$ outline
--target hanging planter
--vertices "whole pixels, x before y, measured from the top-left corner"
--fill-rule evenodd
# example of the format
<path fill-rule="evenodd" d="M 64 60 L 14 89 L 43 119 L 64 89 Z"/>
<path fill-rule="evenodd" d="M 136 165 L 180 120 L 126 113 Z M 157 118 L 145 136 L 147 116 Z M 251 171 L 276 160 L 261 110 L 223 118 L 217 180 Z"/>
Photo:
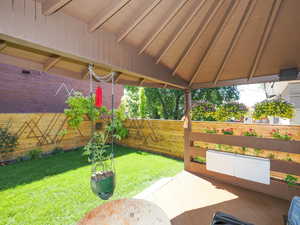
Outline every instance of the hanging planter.
<path fill-rule="evenodd" d="M 191 117 L 192 115 L 192 120 L 203 121 L 210 121 L 214 120 L 214 114 L 216 111 L 216 109 L 215 104 L 205 101 L 197 101 L 199 102 L 194 102 L 192 106 Z"/>
<path fill-rule="evenodd" d="M 219 121 L 241 120 L 244 118 L 248 111 L 248 109 L 245 104 L 237 102 L 227 102 L 229 103 L 225 103 L 218 107 L 214 115 L 216 120 Z"/>
<path fill-rule="evenodd" d="M 109 148 L 109 145 L 106 145 L 108 137 L 108 132 L 99 133 L 95 133 L 93 137 L 85 147 L 84 150 L 84 155 L 88 155 L 88 160 L 92 162 L 91 184 L 91 188 L 94 193 L 102 199 L 105 200 L 109 199 L 113 195 L 115 187 L 115 172 L 113 158 L 113 154 L 111 148 Z"/>
<path fill-rule="evenodd" d="M 289 103 L 283 99 L 279 98 L 280 99 L 266 100 L 265 100 L 259 103 L 255 104 L 255 106 L 253 114 L 253 118 L 257 120 L 258 120 L 270 117 L 279 117 L 289 119 L 293 118 L 294 114 L 295 108 L 293 104 Z"/>
<path fill-rule="evenodd" d="M 94 193 L 95 194 L 99 197 L 104 200 L 107 200 L 113 195 L 115 187 L 115 174 L 113 170 L 104 171 L 98 170 L 100 171 L 96 171 L 92 172 L 91 181 L 91 188 Z"/>

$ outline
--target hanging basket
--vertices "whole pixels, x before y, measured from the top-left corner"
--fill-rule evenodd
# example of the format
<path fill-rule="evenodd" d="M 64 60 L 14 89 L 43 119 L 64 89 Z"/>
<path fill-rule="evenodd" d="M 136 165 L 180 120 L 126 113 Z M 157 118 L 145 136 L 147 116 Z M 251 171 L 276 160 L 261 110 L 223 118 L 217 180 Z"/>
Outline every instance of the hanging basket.
<path fill-rule="evenodd" d="M 115 189 L 116 183 L 115 178 L 115 174 L 113 158 L 109 157 L 104 161 L 100 161 L 93 163 L 92 168 L 92 172 L 91 179 L 90 184 L 91 182 L 91 188 L 94 193 L 103 200 L 108 200 L 113 194 Z"/>
<path fill-rule="evenodd" d="M 105 171 L 107 172 L 97 173 L 93 174 L 91 178 L 91 188 L 94 193 L 99 197 L 104 200 L 107 200 L 113 195 L 115 187 L 115 173 L 112 171 Z"/>

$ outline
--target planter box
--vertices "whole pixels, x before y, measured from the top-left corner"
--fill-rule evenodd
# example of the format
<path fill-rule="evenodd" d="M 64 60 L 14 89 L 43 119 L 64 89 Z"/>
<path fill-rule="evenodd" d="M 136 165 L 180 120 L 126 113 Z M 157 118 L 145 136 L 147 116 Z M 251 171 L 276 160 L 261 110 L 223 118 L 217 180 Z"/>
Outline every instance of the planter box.
<path fill-rule="evenodd" d="M 206 151 L 206 166 L 207 170 L 224 174 L 236 177 L 243 179 L 265 184 L 270 184 L 270 160 L 268 159 L 257 157 L 241 155 L 232 153 L 222 152 L 211 150 Z"/>

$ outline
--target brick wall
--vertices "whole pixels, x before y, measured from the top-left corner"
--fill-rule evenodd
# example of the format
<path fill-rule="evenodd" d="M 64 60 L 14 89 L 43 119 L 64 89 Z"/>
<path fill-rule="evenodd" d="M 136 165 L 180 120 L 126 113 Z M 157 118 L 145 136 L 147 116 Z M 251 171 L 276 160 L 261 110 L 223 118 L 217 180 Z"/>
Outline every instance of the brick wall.
<path fill-rule="evenodd" d="M 22 73 L 22 68 L 17 67 L 0 63 L 0 113 L 40 113 L 44 112 L 51 113 L 57 113 L 62 112 L 66 106 L 65 101 L 68 95 L 68 91 L 72 90 L 81 92 L 88 96 L 89 90 L 89 82 L 85 80 L 82 81 L 60 76 L 37 71 L 30 70 L 29 74 Z M 100 85 L 103 89 L 103 104 L 109 108 L 111 103 L 111 84 L 105 83 L 101 83 Z M 123 95 L 123 85 L 116 85 L 115 90 L 115 104 L 118 106 Z M 94 83 L 94 88 L 100 83 Z"/>

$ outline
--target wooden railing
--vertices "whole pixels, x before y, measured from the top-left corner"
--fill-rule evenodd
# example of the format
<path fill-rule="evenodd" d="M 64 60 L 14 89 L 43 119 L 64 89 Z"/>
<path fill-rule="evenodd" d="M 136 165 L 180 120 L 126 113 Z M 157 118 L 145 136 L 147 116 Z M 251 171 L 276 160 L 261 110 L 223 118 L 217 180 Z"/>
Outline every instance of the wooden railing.
<path fill-rule="evenodd" d="M 199 163 L 194 160 L 197 157 L 206 157 L 207 148 L 198 147 L 193 144 L 198 141 L 209 143 L 219 144 L 243 147 L 265 149 L 278 152 L 283 152 L 296 154 L 300 154 L 300 141 L 290 141 L 247 136 L 240 136 L 216 134 L 189 132 L 188 142 L 190 144 L 186 149 L 186 157 L 188 157 L 187 164 L 185 167 L 188 171 L 206 176 L 208 176 L 246 188 L 247 188 L 285 199 L 290 199 L 296 195 L 300 195 L 300 186 L 296 185 L 290 188 L 283 180 L 271 178 L 271 184 L 267 185 L 245 180 L 231 176 L 206 170 L 206 167 L 204 163 Z M 270 162 L 271 171 L 300 176 L 300 163 L 286 160 L 271 159 Z"/>

